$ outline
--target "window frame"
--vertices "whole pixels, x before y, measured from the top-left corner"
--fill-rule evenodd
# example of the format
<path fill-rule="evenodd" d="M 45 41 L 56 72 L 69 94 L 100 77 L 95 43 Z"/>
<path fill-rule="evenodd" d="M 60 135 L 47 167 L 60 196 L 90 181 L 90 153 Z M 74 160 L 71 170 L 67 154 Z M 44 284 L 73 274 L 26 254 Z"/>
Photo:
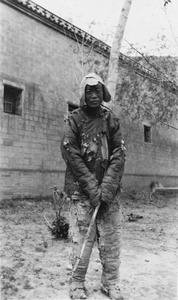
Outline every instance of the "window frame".
<path fill-rule="evenodd" d="M 144 143 L 149 144 L 153 143 L 152 142 L 152 127 L 151 126 L 147 124 L 143 124 L 144 136 Z M 146 138 L 146 131 L 149 127 L 149 139 Z"/>
<path fill-rule="evenodd" d="M 67 102 L 67 109 L 68 113 L 73 112 L 71 111 L 75 111 L 74 110 L 79 108 L 79 105 L 75 103 L 71 102 Z M 70 110 L 69 108 L 70 106 L 74 108 Z"/>
<path fill-rule="evenodd" d="M 2 106 L 3 114 L 6 115 L 10 116 L 23 117 L 24 115 L 24 100 L 25 90 L 25 86 L 22 84 L 17 83 L 13 81 L 7 80 L 3 80 L 2 84 L 3 88 L 3 93 L 2 104 L 3 108 Z M 5 86 L 9 86 L 11 88 L 15 88 L 13 89 L 20 90 L 21 92 L 21 98 L 20 102 L 21 110 L 21 114 L 14 113 L 10 112 L 4 111 L 5 90 Z"/>

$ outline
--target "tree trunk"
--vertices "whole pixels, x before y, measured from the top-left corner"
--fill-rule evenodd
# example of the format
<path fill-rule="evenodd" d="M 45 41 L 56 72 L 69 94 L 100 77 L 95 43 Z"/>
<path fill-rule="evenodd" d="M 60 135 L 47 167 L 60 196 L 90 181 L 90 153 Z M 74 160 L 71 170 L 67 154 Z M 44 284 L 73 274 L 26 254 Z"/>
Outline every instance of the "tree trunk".
<path fill-rule="evenodd" d="M 112 45 L 110 54 L 109 65 L 108 76 L 107 85 L 108 89 L 110 92 L 112 100 L 111 103 L 111 107 L 114 108 L 115 104 L 116 85 L 117 83 L 119 72 L 119 58 L 121 45 L 127 20 L 131 5 L 133 0 L 125 0 L 124 3 L 119 20 L 118 26 L 117 26 Z"/>

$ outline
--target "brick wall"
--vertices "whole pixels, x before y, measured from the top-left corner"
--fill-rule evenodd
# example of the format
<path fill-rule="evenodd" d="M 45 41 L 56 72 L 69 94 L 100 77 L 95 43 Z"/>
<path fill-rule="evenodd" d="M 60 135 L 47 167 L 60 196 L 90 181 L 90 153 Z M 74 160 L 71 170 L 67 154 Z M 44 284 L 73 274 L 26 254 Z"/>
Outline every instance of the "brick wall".
<path fill-rule="evenodd" d="M 63 130 L 63 118 L 67 111 L 67 101 L 78 103 L 71 90 L 76 90 L 76 84 L 74 78 L 74 65 L 78 58 L 71 51 L 71 40 L 66 36 L 19 11 L 0 2 L 1 19 L 0 23 L 1 41 L 1 56 L 2 54 L 0 81 L 0 122 L 1 126 L 0 145 L 0 166 L 1 175 L 0 184 L 1 198 L 45 196 L 50 195 L 52 186 L 56 185 L 62 190 L 63 186 L 65 166 L 60 153 L 60 141 Z M 123 133 L 127 147 L 127 161 L 124 181 L 125 185 L 140 184 L 147 184 L 152 179 L 160 176 L 169 177 L 169 184 L 178 185 L 177 178 L 178 163 L 176 159 L 177 136 L 173 130 L 162 129 L 153 131 L 153 139 L 152 144 L 145 144 L 143 138 L 143 126 L 131 123 L 127 120 L 122 120 Z M 23 89 L 22 117 L 3 112 L 3 97 L 4 83 L 12 84 Z M 95 53 L 95 57 L 103 62 L 103 58 Z M 76 73 L 80 71 L 75 69 Z"/>
<path fill-rule="evenodd" d="M 127 159 L 124 182 L 126 186 L 129 185 L 145 185 L 149 186 L 149 183 L 153 180 L 159 181 L 166 186 L 178 186 L 178 123 L 175 119 L 173 124 L 170 120 L 166 122 L 176 128 L 169 127 L 165 125 L 155 125 L 150 122 L 144 116 L 142 121 L 132 121 L 125 117 L 121 117 L 122 124 L 127 148 Z M 138 95 L 138 99 L 142 105 L 142 97 L 147 89 L 152 97 L 153 96 L 150 91 L 154 90 L 153 89 L 153 84 L 148 81 L 143 86 L 143 79 L 140 75 L 132 73 L 132 80 L 130 83 L 132 88 L 133 79 L 139 82 L 140 93 Z M 151 126 L 151 143 L 146 143 L 144 140 L 144 125 Z M 164 94 L 173 101 L 177 96 L 162 89 L 159 95 L 160 95 L 159 101 L 164 101 Z M 126 93 L 124 96 L 119 94 L 120 98 L 125 97 L 124 101 L 128 103 L 130 102 L 130 93 Z M 127 69 L 122 69 L 122 75 L 129 78 L 131 72 Z M 174 58 L 174 67 L 177 65 L 178 70 L 178 59 Z M 155 115 L 154 108 L 148 111 L 153 115 Z M 154 88 L 160 88 L 156 84 Z M 149 102 L 153 101 L 151 96 Z M 170 59 L 170 66 L 172 63 Z"/>
<path fill-rule="evenodd" d="M 122 121 L 123 135 L 125 140 L 126 146 L 126 152 L 127 156 L 125 172 L 124 183 L 125 186 L 135 185 L 142 186 L 147 185 L 153 180 L 160 181 L 163 185 L 168 186 L 178 186 L 178 136 L 176 130 L 172 129 L 168 129 L 167 127 L 159 128 L 153 126 L 151 127 L 152 135 L 152 143 L 144 143 L 144 133 L 143 124 L 132 123 L 128 120 Z"/>
<path fill-rule="evenodd" d="M 40 196 L 46 196 L 51 194 L 51 186 L 56 185 L 62 190 L 63 188 L 65 165 L 62 159 L 60 151 L 60 142 L 63 131 L 64 117 L 68 110 L 68 102 L 79 103 L 73 93 L 77 90 L 75 76 L 82 80 L 82 74 L 80 74 L 80 68 L 76 67 L 80 58 L 72 49 L 77 48 L 77 43 L 55 30 L 5 4 L 0 3 L 1 21 L 0 20 L 1 44 L 1 51 L 2 55 L 0 79 L 0 96 L 1 100 L 0 105 L 1 124 L 0 147 L 0 165 L 1 171 L 0 186 L 1 198 Z M 13 115 L 3 112 L 3 99 L 4 83 L 23 88 L 22 116 Z M 95 53 L 94 58 L 103 61 L 104 58 Z M 90 66 L 85 65 L 84 74 Z M 79 96 L 79 90 L 77 92 Z"/>
<path fill-rule="evenodd" d="M 2 45 L 1 50 L 3 59 L 1 63 L 1 84 L 0 88 L 1 102 L 1 133 L 0 144 L 1 166 L 1 188 L 2 196 L 33 195 L 47 195 L 51 193 L 50 187 L 54 185 L 59 185 L 62 189 L 63 181 L 63 175 L 65 167 L 60 152 L 60 140 L 63 130 L 63 118 L 67 111 L 67 106 L 66 99 L 70 99 L 65 90 L 65 83 L 63 77 L 68 83 L 72 82 L 72 76 L 67 58 L 67 50 L 69 46 L 68 39 L 64 36 L 29 17 L 1 3 L 1 21 Z M 24 92 L 23 115 L 19 116 L 3 113 L 3 81 L 15 84 L 23 87 Z"/>

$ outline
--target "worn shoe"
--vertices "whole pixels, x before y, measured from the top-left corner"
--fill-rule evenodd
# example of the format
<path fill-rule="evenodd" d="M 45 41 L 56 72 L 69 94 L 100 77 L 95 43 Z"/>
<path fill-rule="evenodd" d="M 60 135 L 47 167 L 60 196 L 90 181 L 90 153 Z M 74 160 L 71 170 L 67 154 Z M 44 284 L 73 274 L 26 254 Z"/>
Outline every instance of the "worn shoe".
<path fill-rule="evenodd" d="M 85 288 L 84 283 L 77 282 L 73 281 L 70 286 L 70 294 L 69 292 L 71 299 L 75 300 L 86 299 L 87 299 L 86 289 Z"/>
<path fill-rule="evenodd" d="M 118 286 L 114 286 L 109 288 L 107 288 L 103 286 L 101 287 L 101 291 L 105 294 L 112 300 L 124 300 L 124 298 L 121 292 L 119 287 Z"/>

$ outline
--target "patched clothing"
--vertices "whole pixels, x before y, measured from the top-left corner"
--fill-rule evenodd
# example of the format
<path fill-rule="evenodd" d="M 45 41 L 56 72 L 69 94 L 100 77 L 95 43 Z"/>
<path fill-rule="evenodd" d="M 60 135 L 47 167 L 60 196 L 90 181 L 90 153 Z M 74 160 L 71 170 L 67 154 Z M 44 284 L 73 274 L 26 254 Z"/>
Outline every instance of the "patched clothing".
<path fill-rule="evenodd" d="M 120 196 L 119 196 L 121 180 L 123 174 L 125 161 L 125 147 L 121 135 L 119 119 L 108 109 L 100 106 L 97 114 L 93 116 L 87 113 L 87 108 L 84 106 L 76 110 L 71 113 L 66 120 L 66 126 L 64 135 L 61 145 L 61 152 L 67 166 L 65 180 L 65 191 L 71 199 L 70 220 L 70 233 L 73 243 L 73 251 L 71 256 L 71 260 L 73 267 L 80 252 L 84 238 L 92 216 L 92 201 L 99 194 L 102 200 L 107 204 L 105 209 L 98 212 L 95 229 L 93 232 L 93 240 L 91 237 L 91 247 L 97 237 L 100 256 L 103 269 L 102 278 L 102 284 L 106 287 L 113 286 L 117 284 L 119 276 L 119 260 L 121 237 L 121 215 Z M 89 261 L 90 253 L 87 253 L 85 263 L 81 270 L 76 270 L 72 278 L 79 282 L 84 282 Z"/>
<path fill-rule="evenodd" d="M 98 188 L 100 184 L 103 201 L 109 204 L 116 195 L 120 188 L 120 184 L 124 169 L 125 158 L 125 154 L 121 135 L 119 119 L 115 117 L 113 113 L 107 109 L 100 107 L 100 111 L 97 116 L 93 117 L 86 114 L 85 107 L 76 110 L 70 115 L 66 121 L 66 128 L 64 137 L 62 143 L 61 151 L 67 166 L 65 186 L 65 190 L 68 195 L 71 195 L 75 192 L 79 191 L 85 194 L 92 202 L 92 200 L 98 192 Z"/>

